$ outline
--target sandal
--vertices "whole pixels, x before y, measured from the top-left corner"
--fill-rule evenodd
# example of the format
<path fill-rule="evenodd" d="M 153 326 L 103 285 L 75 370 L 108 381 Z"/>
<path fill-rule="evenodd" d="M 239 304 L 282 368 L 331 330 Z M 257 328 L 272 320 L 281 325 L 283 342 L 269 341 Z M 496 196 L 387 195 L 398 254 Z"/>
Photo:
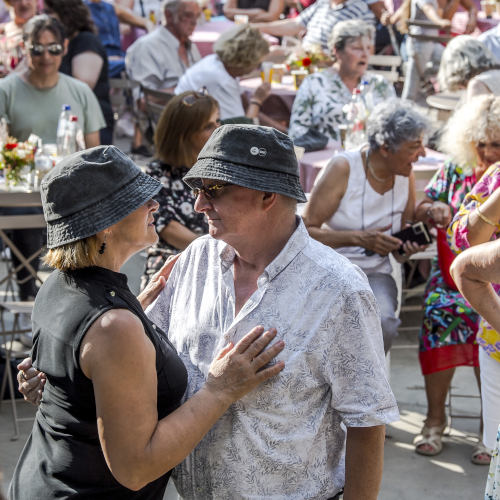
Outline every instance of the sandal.
<path fill-rule="evenodd" d="M 492 451 L 485 446 L 481 441 L 473 449 L 471 457 L 471 462 L 477 465 L 489 465 L 491 461 Z"/>
<path fill-rule="evenodd" d="M 443 447 L 442 440 L 442 436 L 446 426 L 446 423 L 441 425 L 429 427 L 425 424 L 420 434 L 414 439 L 415 451 L 416 453 L 427 456 L 433 456 L 437 455 L 441 452 Z"/>

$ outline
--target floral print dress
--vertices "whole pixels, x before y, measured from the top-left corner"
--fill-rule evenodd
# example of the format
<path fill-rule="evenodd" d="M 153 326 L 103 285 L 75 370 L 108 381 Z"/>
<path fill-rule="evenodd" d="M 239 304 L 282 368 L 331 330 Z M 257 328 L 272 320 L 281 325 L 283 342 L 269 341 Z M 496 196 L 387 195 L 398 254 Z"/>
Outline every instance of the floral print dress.
<path fill-rule="evenodd" d="M 478 352 L 475 337 L 477 332 L 479 317 L 459 292 L 448 287 L 440 270 L 437 259 L 432 262 L 431 274 L 424 294 L 424 317 L 422 326 L 419 336 L 419 356 L 422 372 L 425 375 L 458 366 L 478 366 Z M 472 188 L 476 182 L 475 175 L 467 173 L 465 169 L 447 160 L 443 166 L 433 177 L 426 188 L 425 193 L 430 199 L 445 203 L 450 207 L 452 216 L 457 212 L 465 196 Z"/>
<path fill-rule="evenodd" d="M 460 209 L 456 214 L 448 230 L 448 235 L 451 248 L 455 253 L 459 253 L 464 250 L 470 247 L 468 239 L 468 219 L 469 213 L 473 211 L 479 206 L 486 201 L 493 192 L 500 187 L 500 161 L 490 166 L 478 182 L 464 200 Z M 481 318 L 478 329 L 477 342 L 492 359 L 500 363 L 500 333 L 493 329 L 485 320 Z M 500 284 L 492 284 L 495 290 L 500 296 Z M 500 230 L 493 234 L 491 240 L 500 237 Z"/>
<path fill-rule="evenodd" d="M 310 128 L 314 128 L 336 141 L 340 141 L 339 125 L 345 123 L 344 113 L 342 109 L 344 105 L 350 102 L 352 94 L 341 79 L 337 71 L 333 67 L 328 69 L 308 75 L 300 86 L 293 104 L 290 121 L 289 135 L 294 139 L 306 133 Z M 369 112 L 379 103 L 396 95 L 393 85 L 381 76 L 365 72 L 361 80 L 367 82 L 367 88 L 363 93 L 366 106 Z"/>
<path fill-rule="evenodd" d="M 208 226 L 204 214 L 198 213 L 194 210 L 195 199 L 190 189 L 182 180 L 183 176 L 190 170 L 184 166 L 175 168 L 158 160 L 153 160 L 146 169 L 146 173 L 160 181 L 163 186 L 155 198 L 159 205 L 159 209 L 155 217 L 156 230 L 158 234 L 172 221 L 176 221 L 195 233 L 201 235 L 208 232 Z M 147 259 L 145 271 L 141 279 L 141 290 L 145 287 L 151 276 L 159 270 L 168 256 L 176 254 L 180 251 L 166 242 L 160 237 L 158 243 L 147 249 Z"/>

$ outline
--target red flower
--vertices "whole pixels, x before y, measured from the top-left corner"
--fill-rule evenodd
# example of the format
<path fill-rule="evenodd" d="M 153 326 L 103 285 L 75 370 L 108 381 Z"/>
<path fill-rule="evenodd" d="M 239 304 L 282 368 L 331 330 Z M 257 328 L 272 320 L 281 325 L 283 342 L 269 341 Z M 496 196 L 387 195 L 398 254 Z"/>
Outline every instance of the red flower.
<path fill-rule="evenodd" d="M 312 61 L 310 57 L 304 57 L 302 60 L 302 65 L 305 67 L 309 67 L 307 66 L 311 65 Z"/>
<path fill-rule="evenodd" d="M 7 150 L 11 150 L 15 149 L 18 145 L 17 143 L 9 143 L 5 144 L 5 149 Z"/>

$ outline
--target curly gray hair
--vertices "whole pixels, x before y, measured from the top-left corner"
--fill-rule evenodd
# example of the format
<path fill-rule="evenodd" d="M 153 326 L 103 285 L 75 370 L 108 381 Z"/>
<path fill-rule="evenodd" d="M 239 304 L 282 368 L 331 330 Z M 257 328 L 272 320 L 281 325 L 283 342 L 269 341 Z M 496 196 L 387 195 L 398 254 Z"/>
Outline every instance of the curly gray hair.
<path fill-rule="evenodd" d="M 439 85 L 442 90 L 454 91 L 466 87 L 469 81 L 477 75 L 485 71 L 498 67 L 492 53 L 483 43 L 469 35 L 462 35 L 454 38 L 447 45 L 443 53 L 438 74 Z"/>
<path fill-rule="evenodd" d="M 397 151 L 404 142 L 418 140 L 427 130 L 429 125 L 428 120 L 417 111 L 409 102 L 394 98 L 379 104 L 373 109 L 367 121 L 366 128 L 368 142 L 371 150 L 377 150 L 384 146 L 388 147 L 391 152 Z"/>
<path fill-rule="evenodd" d="M 349 20 L 336 23 L 333 29 L 330 37 L 328 41 L 328 48 L 332 54 L 335 50 L 343 50 L 347 43 L 362 37 L 368 37 L 373 43 L 375 35 L 375 30 L 372 24 L 359 20 Z"/>
<path fill-rule="evenodd" d="M 269 53 L 269 47 L 268 43 L 263 37 L 259 30 L 247 24 L 242 25 L 238 25 L 223 33 L 214 44 L 214 51 L 225 66 L 240 69 L 250 68 L 258 63 L 262 57 Z"/>

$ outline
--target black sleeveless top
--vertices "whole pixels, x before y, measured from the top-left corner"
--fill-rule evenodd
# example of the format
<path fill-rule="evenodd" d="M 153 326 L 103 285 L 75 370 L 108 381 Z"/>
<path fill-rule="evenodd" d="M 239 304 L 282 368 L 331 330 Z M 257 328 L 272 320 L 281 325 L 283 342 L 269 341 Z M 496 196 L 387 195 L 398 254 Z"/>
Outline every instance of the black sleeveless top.
<path fill-rule="evenodd" d="M 105 461 L 98 437 L 95 400 L 92 382 L 83 373 L 79 364 L 79 353 L 82 340 L 92 323 L 106 311 L 116 308 L 129 309 L 142 321 L 146 334 L 155 347 L 158 382 L 158 418 L 163 418 L 179 406 L 187 383 L 187 372 L 181 360 L 163 332 L 147 319 L 139 303 L 128 288 L 126 276 L 103 268 L 94 267 L 65 273 L 55 270 L 42 286 L 36 298 L 33 314 L 34 343 L 32 351 L 33 365 L 48 375 L 42 401 L 36 415 L 32 432 L 22 452 L 14 474 L 9 495 L 13 500 L 38 500 L 58 498 L 89 499 L 162 499 L 170 472 L 136 492 L 123 487 L 113 477 Z"/>

